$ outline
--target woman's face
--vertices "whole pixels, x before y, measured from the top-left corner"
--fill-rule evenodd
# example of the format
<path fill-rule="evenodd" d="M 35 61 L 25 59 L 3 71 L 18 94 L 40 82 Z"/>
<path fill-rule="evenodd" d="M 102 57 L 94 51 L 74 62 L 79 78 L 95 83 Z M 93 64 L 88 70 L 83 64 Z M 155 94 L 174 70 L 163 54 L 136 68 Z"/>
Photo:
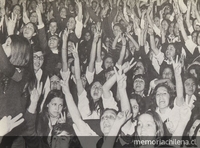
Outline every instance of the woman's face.
<path fill-rule="evenodd" d="M 165 14 L 170 13 L 171 10 L 170 6 L 166 6 L 164 10 L 164 12 Z"/>
<path fill-rule="evenodd" d="M 193 79 L 190 78 L 188 79 L 184 82 L 184 85 L 185 91 L 187 95 L 192 96 L 194 93 L 196 89 L 196 85 Z"/>
<path fill-rule="evenodd" d="M 139 113 L 139 106 L 136 100 L 137 99 L 130 99 L 130 102 L 132 110 L 132 114 L 133 120 Z"/>
<path fill-rule="evenodd" d="M 134 80 L 133 84 L 133 88 L 135 91 L 136 92 L 140 92 L 144 91 L 145 85 L 145 81 L 143 79 L 137 78 L 139 79 Z"/>
<path fill-rule="evenodd" d="M 52 99 L 49 103 L 48 105 L 47 103 L 48 113 L 53 117 L 57 117 L 57 119 L 60 115 L 63 108 L 63 99 L 59 98 L 60 97 L 56 97 Z"/>
<path fill-rule="evenodd" d="M 17 19 L 19 19 L 21 16 L 21 10 L 20 6 L 16 5 L 13 9 L 13 14 L 16 15 L 17 15 Z"/>
<path fill-rule="evenodd" d="M 167 67 L 167 68 L 164 69 L 162 75 L 163 80 L 164 79 L 167 79 L 172 80 L 173 76 L 173 73 L 171 69 Z"/>
<path fill-rule="evenodd" d="M 51 22 L 49 26 L 49 30 L 52 34 L 56 34 L 55 33 L 58 27 L 57 26 L 57 22 Z"/>
<path fill-rule="evenodd" d="M 60 17 L 62 18 L 66 18 L 66 15 L 67 13 L 65 8 L 62 8 L 60 11 Z"/>
<path fill-rule="evenodd" d="M 193 26 L 194 30 L 199 31 L 200 31 L 200 26 L 196 24 L 198 23 L 197 18 L 195 21 L 194 19 L 194 23 Z"/>
<path fill-rule="evenodd" d="M 197 32 L 193 32 L 195 33 L 192 33 L 192 40 L 196 45 L 197 43 Z"/>
<path fill-rule="evenodd" d="M 68 133 L 64 131 L 62 132 L 58 135 L 57 136 L 53 136 L 52 141 L 51 148 L 69 148 L 70 135 L 68 134 L 66 134 Z"/>
<path fill-rule="evenodd" d="M 108 134 L 110 131 L 115 121 L 117 115 L 116 114 L 113 110 L 107 110 L 107 112 L 106 110 L 102 116 L 101 115 L 100 126 L 101 130 L 104 135 L 104 136 L 108 135 Z"/>
<path fill-rule="evenodd" d="M 159 28 L 160 26 L 160 21 L 159 17 L 155 17 L 154 20 L 155 25 Z"/>
<path fill-rule="evenodd" d="M 7 56 L 8 57 L 12 56 L 11 55 L 11 43 L 12 41 L 10 37 L 8 37 L 5 42 L 6 43 L 2 44 L 3 49 L 5 53 Z"/>
<path fill-rule="evenodd" d="M 91 36 L 89 32 L 87 32 L 84 37 L 86 41 L 89 41 L 91 38 Z"/>
<path fill-rule="evenodd" d="M 114 66 L 113 59 L 110 57 L 109 57 L 105 59 L 104 64 L 105 69 L 106 69 L 110 67 Z"/>
<path fill-rule="evenodd" d="M 109 47 L 109 43 L 110 39 L 107 37 L 105 41 L 105 46 L 108 47 Z"/>
<path fill-rule="evenodd" d="M 167 31 L 169 25 L 168 24 L 166 20 L 163 20 L 161 24 L 163 29 L 166 31 Z"/>
<path fill-rule="evenodd" d="M 67 23 L 67 28 L 70 30 L 74 30 L 75 28 L 76 22 L 74 18 L 72 17 L 70 17 Z"/>
<path fill-rule="evenodd" d="M 37 71 L 42 67 L 44 61 L 44 57 L 42 52 L 40 51 L 36 52 L 35 52 L 33 56 L 33 58 L 34 70 Z"/>
<path fill-rule="evenodd" d="M 114 26 L 113 31 L 114 36 L 116 37 L 118 34 L 118 33 L 122 33 L 122 31 L 119 26 Z"/>
<path fill-rule="evenodd" d="M 165 55 L 167 59 L 171 60 L 171 58 L 174 59 L 175 58 L 176 50 L 174 46 L 170 44 L 171 45 L 168 45 L 166 52 L 165 50 Z"/>
<path fill-rule="evenodd" d="M 189 131 L 188 135 L 191 137 L 194 135 L 194 132 L 196 128 L 200 123 L 200 120 L 199 119 L 195 120 L 195 121 Z"/>
<path fill-rule="evenodd" d="M 179 27 L 178 23 L 175 23 L 174 28 L 174 32 L 175 36 L 179 36 Z"/>
<path fill-rule="evenodd" d="M 50 89 L 53 90 L 61 90 L 60 78 L 58 76 L 54 75 L 50 78 Z"/>
<path fill-rule="evenodd" d="M 143 114 L 139 116 L 138 121 L 137 128 L 137 132 L 139 137 L 147 136 L 151 136 L 152 138 L 156 136 L 156 125 L 152 116 L 148 114 Z"/>
<path fill-rule="evenodd" d="M 23 29 L 23 36 L 28 39 L 31 39 L 35 34 L 35 29 L 33 25 L 34 24 L 29 23 L 25 25 Z"/>
<path fill-rule="evenodd" d="M 102 84 L 101 86 L 100 82 L 96 81 L 98 82 L 94 82 L 92 86 L 90 91 L 91 95 L 92 99 L 93 97 L 94 102 L 98 101 L 102 95 L 102 91 L 103 93 L 102 88 Z"/>
<path fill-rule="evenodd" d="M 145 69 L 143 63 L 139 61 L 140 62 L 137 62 L 136 66 L 136 70 L 134 74 L 134 75 L 143 74 L 145 73 Z"/>
<path fill-rule="evenodd" d="M 169 105 L 170 96 L 166 88 L 161 86 L 161 87 L 158 88 L 156 94 L 156 103 L 159 108 L 159 109 L 163 109 L 168 107 Z"/>
<path fill-rule="evenodd" d="M 37 16 L 36 12 L 32 12 L 34 13 L 31 13 L 30 18 L 30 22 L 35 23 L 33 24 L 37 24 L 38 20 L 38 16 Z"/>
<path fill-rule="evenodd" d="M 74 43 L 70 41 L 68 41 L 68 55 L 72 54 L 72 53 L 74 49 Z"/>
<path fill-rule="evenodd" d="M 48 41 L 48 45 L 50 49 L 52 49 L 57 48 L 59 44 L 58 45 L 59 41 L 59 40 L 57 36 L 51 36 Z"/>

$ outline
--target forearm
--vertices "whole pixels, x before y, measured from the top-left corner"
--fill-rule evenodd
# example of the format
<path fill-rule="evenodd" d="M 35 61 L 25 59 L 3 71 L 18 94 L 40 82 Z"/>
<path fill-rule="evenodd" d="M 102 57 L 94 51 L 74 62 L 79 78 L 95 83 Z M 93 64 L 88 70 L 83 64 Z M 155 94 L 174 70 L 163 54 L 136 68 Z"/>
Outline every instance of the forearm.
<path fill-rule="evenodd" d="M 151 48 L 153 51 L 156 56 L 159 52 L 159 51 L 156 46 L 155 43 L 154 35 L 150 35 L 150 42 Z"/>
<path fill-rule="evenodd" d="M 101 38 L 100 38 L 97 45 L 97 57 L 96 62 L 101 62 L 102 58 L 101 60 L 101 53 L 102 43 Z"/>
<path fill-rule="evenodd" d="M 176 102 L 178 106 L 182 106 L 183 102 L 184 104 L 183 90 L 183 86 L 182 79 L 181 75 L 175 74 L 176 88 L 177 97 L 177 101 Z"/>
<path fill-rule="evenodd" d="M 64 41 L 62 45 L 62 51 L 61 49 L 62 55 L 61 54 L 62 58 L 62 71 L 65 72 L 68 70 L 67 57 L 67 52 L 68 54 L 67 49 L 67 41 Z"/>
<path fill-rule="evenodd" d="M 82 120 L 81 117 L 81 116 L 76 105 L 70 92 L 69 90 L 69 88 L 65 94 L 65 98 L 67 105 L 68 110 L 71 116 L 74 123 L 78 125 L 79 125 L 79 121 Z"/>
<path fill-rule="evenodd" d="M 116 49 L 117 41 L 118 43 L 119 36 L 116 36 L 112 44 L 112 49 Z"/>
<path fill-rule="evenodd" d="M 122 45 L 122 47 L 119 58 L 117 62 L 118 65 L 122 65 L 126 51 L 126 44 L 124 45 Z"/>
<path fill-rule="evenodd" d="M 88 70 L 91 72 L 95 71 L 94 70 L 94 65 L 96 54 L 96 44 L 94 41 L 92 44 L 92 48 L 90 56 L 90 61 L 88 66 Z"/>
<path fill-rule="evenodd" d="M 110 79 L 105 82 L 103 86 L 103 94 L 104 98 L 109 98 L 110 96 L 110 90 L 116 81 L 116 75 L 113 75 Z"/>
<path fill-rule="evenodd" d="M 37 103 L 38 102 L 31 102 L 31 103 L 27 110 L 28 110 L 29 113 L 34 114 L 36 113 Z"/>

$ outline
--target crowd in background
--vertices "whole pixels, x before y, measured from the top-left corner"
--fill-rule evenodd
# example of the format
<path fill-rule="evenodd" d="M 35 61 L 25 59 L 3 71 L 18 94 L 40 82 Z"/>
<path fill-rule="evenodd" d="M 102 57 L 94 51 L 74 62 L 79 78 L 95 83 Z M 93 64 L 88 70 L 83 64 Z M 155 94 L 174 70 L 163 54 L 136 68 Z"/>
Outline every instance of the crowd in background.
<path fill-rule="evenodd" d="M 134 140 L 163 140 L 176 139 L 188 141 L 181 144 L 180 147 L 200 147 L 200 97 L 200 0 L 194 0 L 0 0 L 0 135 L 0 148 L 86 148 L 139 147 L 154 147 L 171 146 L 165 144 L 147 145 L 135 144 Z"/>

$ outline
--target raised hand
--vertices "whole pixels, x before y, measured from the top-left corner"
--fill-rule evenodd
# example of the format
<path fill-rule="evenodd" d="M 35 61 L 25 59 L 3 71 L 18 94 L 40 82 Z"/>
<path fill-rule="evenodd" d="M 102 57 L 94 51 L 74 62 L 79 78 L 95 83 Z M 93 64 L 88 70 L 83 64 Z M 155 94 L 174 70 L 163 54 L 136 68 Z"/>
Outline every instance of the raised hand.
<path fill-rule="evenodd" d="M 21 113 L 19 114 L 13 118 L 10 116 L 4 116 L 0 121 L 0 128 L 1 126 L 0 131 L 0 136 L 3 136 L 10 132 L 12 129 L 21 124 L 24 120 L 22 117 L 23 114 Z"/>
<path fill-rule="evenodd" d="M 115 123 L 119 125 L 120 126 L 121 126 L 132 117 L 132 113 L 131 113 L 128 111 L 121 111 L 123 112 L 119 112 L 117 115 L 116 120 L 115 118 Z"/>
<path fill-rule="evenodd" d="M 122 69 L 124 73 L 126 73 L 131 69 L 134 67 L 137 62 L 133 62 L 134 60 L 134 58 L 132 58 L 130 62 L 126 62 L 122 65 Z"/>
<path fill-rule="evenodd" d="M 148 27 L 148 32 L 150 36 L 153 36 L 154 35 L 154 31 L 152 27 Z"/>
<path fill-rule="evenodd" d="M 117 78 L 118 89 L 126 89 L 127 84 L 126 83 L 127 78 L 125 74 L 122 73 L 122 68 L 120 67 L 118 72 L 114 66 L 114 68 L 115 74 Z"/>
<path fill-rule="evenodd" d="M 31 102 L 33 102 L 37 103 L 42 93 L 42 91 L 43 83 L 41 82 L 37 84 L 37 87 L 33 87 L 35 88 L 30 92 L 30 98 Z"/>
<path fill-rule="evenodd" d="M 176 61 L 174 61 L 171 57 L 172 62 L 175 75 L 180 75 L 182 71 L 182 67 L 180 61 L 179 59 L 178 61 L 178 54 L 176 57 Z"/>
<path fill-rule="evenodd" d="M 60 116 L 60 117 L 57 122 L 60 123 L 66 123 L 66 113 L 64 112 L 63 114 L 61 111 Z"/>
<path fill-rule="evenodd" d="M 192 113 L 191 110 L 193 109 L 191 107 L 194 105 L 188 104 L 191 106 L 183 105 L 184 106 L 180 108 L 180 112 L 179 112 L 181 120 L 187 121 L 186 120 L 188 121 L 189 120 Z M 193 103 L 192 100 L 191 102 Z"/>
<path fill-rule="evenodd" d="M 69 71 L 65 72 L 64 80 L 61 80 L 61 84 L 63 93 L 65 94 L 69 93 L 69 83 L 68 85 L 69 81 L 68 83 L 70 76 L 70 71 L 68 70 Z"/>
<path fill-rule="evenodd" d="M 73 45 L 73 51 L 72 52 L 74 59 L 78 59 L 79 58 L 78 51 L 78 42 L 75 47 L 75 45 Z"/>
<path fill-rule="evenodd" d="M 63 32 L 62 37 L 63 42 L 66 42 L 68 38 L 69 32 L 70 31 L 66 28 Z"/>
<path fill-rule="evenodd" d="M 14 31 L 17 19 L 17 15 L 14 15 L 12 12 L 11 17 L 12 18 L 8 18 L 7 25 L 7 29 L 8 35 L 10 35 L 14 34 Z"/>

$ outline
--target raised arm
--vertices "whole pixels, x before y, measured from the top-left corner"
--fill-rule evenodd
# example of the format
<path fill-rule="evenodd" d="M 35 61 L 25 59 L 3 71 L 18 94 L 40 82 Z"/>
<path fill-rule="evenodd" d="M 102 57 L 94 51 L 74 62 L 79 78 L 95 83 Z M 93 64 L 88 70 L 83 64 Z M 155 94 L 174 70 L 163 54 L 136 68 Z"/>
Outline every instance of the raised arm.
<path fill-rule="evenodd" d="M 68 68 L 68 63 L 67 65 L 68 58 L 67 60 L 68 56 L 68 50 L 67 46 L 69 31 L 66 29 L 65 29 L 62 35 L 62 47 L 61 51 L 62 55 L 61 53 L 62 59 L 62 70 L 63 72 L 67 72 Z"/>
<path fill-rule="evenodd" d="M 126 38 L 125 37 L 121 35 L 122 45 L 122 49 L 121 49 L 119 58 L 117 62 L 118 65 L 122 65 L 126 51 Z"/>
<path fill-rule="evenodd" d="M 82 21 L 83 17 L 82 12 L 82 2 L 81 2 L 78 0 L 75 1 L 77 6 L 78 6 L 78 14 L 76 18 L 74 19 L 76 20 L 75 33 L 78 39 L 80 39 L 82 34 L 83 25 Z"/>
<path fill-rule="evenodd" d="M 191 28 L 189 27 L 193 27 L 192 26 L 190 22 L 190 18 L 191 8 L 192 5 L 191 0 L 188 0 L 187 4 L 187 8 L 186 19 L 186 23 L 189 30 Z M 190 33 L 192 33 L 191 31 Z"/>
<path fill-rule="evenodd" d="M 183 23 L 183 19 L 181 14 L 179 14 L 177 20 L 181 33 L 185 42 L 186 41 L 188 40 L 188 37 L 185 30 Z"/>
<path fill-rule="evenodd" d="M 151 48 L 155 55 L 158 55 L 159 51 L 155 44 L 154 33 L 153 29 L 152 28 L 148 28 L 148 32 L 150 36 L 150 44 Z"/>
<path fill-rule="evenodd" d="M 36 8 L 36 13 L 38 17 L 38 34 L 40 47 L 42 48 L 43 52 L 46 52 L 48 45 L 45 31 L 45 27 L 42 19 L 42 15 L 38 4 Z"/>
<path fill-rule="evenodd" d="M 79 59 L 78 50 L 77 51 L 78 47 L 78 43 L 75 48 L 74 46 L 74 51 L 72 52 L 73 54 L 74 59 L 75 73 L 76 84 L 78 93 L 78 96 L 81 95 L 84 90 L 84 89 L 81 79 L 81 74 L 80 63 Z"/>
<path fill-rule="evenodd" d="M 176 102 L 177 106 L 182 106 L 184 102 L 183 91 L 183 84 L 181 75 L 182 69 L 182 67 L 180 61 L 179 62 L 178 57 L 177 55 L 176 60 L 175 62 L 172 58 L 174 71 L 175 75 L 176 87 L 176 92 L 177 96 L 175 104 Z"/>
<path fill-rule="evenodd" d="M 97 57 L 96 62 L 101 62 L 102 61 L 101 56 L 102 40 L 102 38 L 100 37 L 97 44 Z M 100 30 L 100 32 L 101 32 L 101 31 Z"/>
<path fill-rule="evenodd" d="M 92 47 L 90 55 L 90 61 L 88 67 L 89 72 L 93 73 L 94 71 L 94 66 L 96 55 L 96 50 L 98 39 L 99 41 L 100 33 L 96 31 L 95 30 L 94 38 L 92 43 Z"/>
<path fill-rule="evenodd" d="M 80 128 L 81 128 L 81 122 L 83 122 L 81 118 L 81 116 L 75 103 L 72 96 L 70 91 L 69 88 L 69 83 L 70 71 L 68 70 L 66 74 L 66 79 L 65 81 L 61 81 L 62 90 L 65 96 L 65 98 L 67 105 L 68 110 L 71 116 L 74 123 Z"/>
<path fill-rule="evenodd" d="M 130 34 L 131 33 L 126 33 L 126 37 L 128 37 L 128 38 L 133 44 L 136 48 L 136 51 L 140 50 L 139 49 L 139 45 L 135 40 Z"/>

